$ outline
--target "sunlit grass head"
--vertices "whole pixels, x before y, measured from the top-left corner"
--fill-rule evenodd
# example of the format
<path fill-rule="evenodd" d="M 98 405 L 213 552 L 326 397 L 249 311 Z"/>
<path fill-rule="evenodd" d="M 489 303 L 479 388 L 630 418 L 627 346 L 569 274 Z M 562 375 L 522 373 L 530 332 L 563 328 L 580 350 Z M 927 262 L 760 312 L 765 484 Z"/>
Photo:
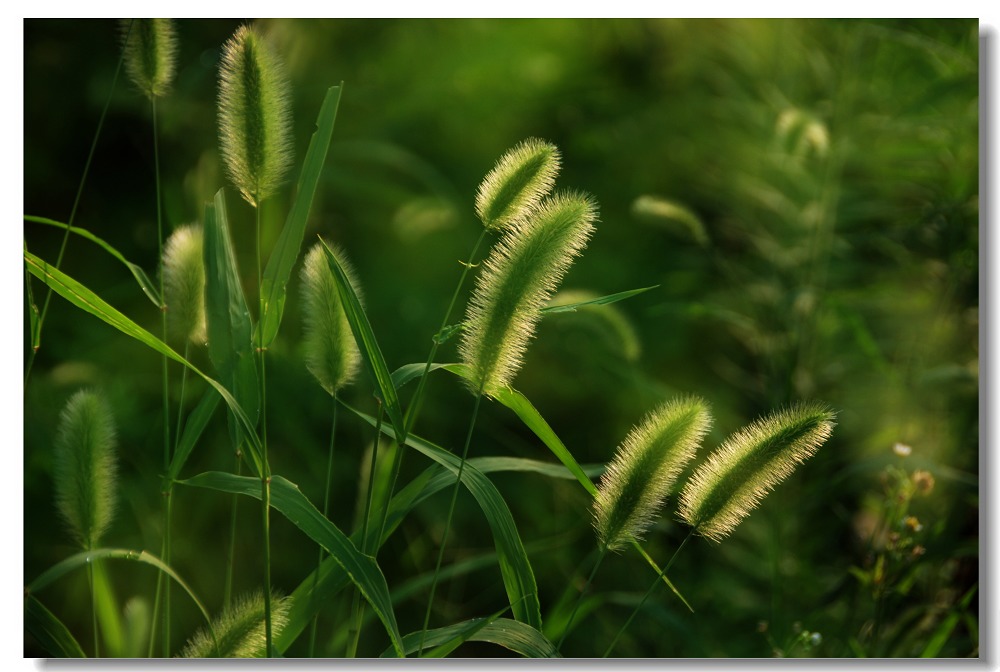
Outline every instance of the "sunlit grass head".
<path fill-rule="evenodd" d="M 486 228 L 496 230 L 504 229 L 528 215 L 553 188 L 560 165 L 560 154 L 555 145 L 535 138 L 528 138 L 505 153 L 480 184 L 475 201 L 476 212 Z"/>
<path fill-rule="evenodd" d="M 228 175 L 245 199 L 255 207 L 274 192 L 284 179 L 292 163 L 290 85 L 282 63 L 259 34 L 251 26 L 241 26 L 224 46 L 220 68 L 219 109 L 219 129 L 222 154 Z"/>
<path fill-rule="evenodd" d="M 201 346 L 207 342 L 205 310 L 205 271 L 203 255 L 203 232 L 200 226 L 186 225 L 176 229 L 165 244 L 162 269 L 164 284 L 164 297 L 167 307 L 168 323 L 173 334 L 178 337 L 188 339 Z"/>
<path fill-rule="evenodd" d="M 102 395 L 94 391 L 82 390 L 71 396 L 60 416 L 55 439 L 55 485 L 57 506 L 74 536 L 84 549 L 92 549 L 96 547 L 101 536 L 110 526 L 114 515 L 117 465 L 115 456 L 116 432 L 110 407 Z"/>
<path fill-rule="evenodd" d="M 833 432 L 835 413 L 820 404 L 800 404 L 758 420 L 732 435 L 697 468 L 682 490 L 679 511 L 681 517 L 702 535 L 716 541 L 721 541 L 747 516 L 774 487 L 792 473 L 797 466 L 814 454 Z"/>
<path fill-rule="evenodd" d="M 237 600 L 212 621 L 212 627 L 217 639 L 213 640 L 211 631 L 204 627 L 198 630 L 181 652 L 182 658 L 265 658 L 265 605 L 263 592 L 258 590 Z M 288 621 L 288 613 L 291 606 L 291 599 L 272 593 L 271 606 L 272 632 L 275 637 L 283 630 Z"/>
<path fill-rule="evenodd" d="M 468 306 L 462 340 L 459 347 L 462 359 L 473 371 L 469 386 L 490 395 L 509 385 L 522 365 L 523 357 L 540 317 L 540 310 L 555 290 L 575 258 L 586 245 L 597 217 L 597 204 L 588 196 L 577 193 L 562 193 L 543 201 L 536 212 L 522 222 L 506 231 L 484 263 Z"/>
<path fill-rule="evenodd" d="M 359 369 L 360 355 L 350 325 L 342 305 L 339 292 L 322 243 L 316 243 L 307 254 L 301 273 L 302 281 L 303 311 L 305 329 L 304 348 L 307 368 L 330 395 L 335 396 L 339 389 L 352 381 Z M 359 287 L 352 267 L 339 247 L 328 243 L 355 289 Z"/>
<path fill-rule="evenodd" d="M 632 538 L 640 539 L 655 520 L 661 507 L 685 465 L 692 459 L 711 424 L 711 417 L 707 404 L 699 398 L 690 397 L 666 402 L 650 413 L 629 432 L 602 476 L 594 503 L 594 523 L 601 547 L 615 551 L 623 549 Z"/>
<path fill-rule="evenodd" d="M 152 19 L 122 19 L 120 23 L 124 44 L 124 60 L 126 71 L 131 81 L 146 95 L 151 98 L 162 96 L 167 93 L 174 77 L 177 45 L 173 23 L 171 19 L 150 18 Z"/>

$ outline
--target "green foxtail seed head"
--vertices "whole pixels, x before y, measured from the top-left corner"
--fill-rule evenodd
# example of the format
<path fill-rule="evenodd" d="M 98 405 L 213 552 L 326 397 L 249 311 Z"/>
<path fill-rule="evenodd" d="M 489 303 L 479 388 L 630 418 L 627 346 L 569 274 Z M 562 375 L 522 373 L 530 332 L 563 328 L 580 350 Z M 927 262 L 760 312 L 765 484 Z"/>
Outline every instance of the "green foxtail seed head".
<path fill-rule="evenodd" d="M 305 326 L 304 349 L 307 368 L 330 395 L 335 396 L 340 388 L 350 383 L 358 371 L 360 356 L 349 322 L 343 308 L 333 273 L 330 268 L 322 243 L 316 243 L 307 254 L 301 273 L 302 282 L 303 312 Z M 340 249 L 334 245 L 329 245 L 343 268 L 354 288 L 358 287 L 353 269 Z"/>
<path fill-rule="evenodd" d="M 201 346 L 207 342 L 205 307 L 205 271 L 203 255 L 203 231 L 199 226 L 187 225 L 177 228 L 167 241 L 164 249 L 162 269 L 164 284 L 165 301 L 168 308 L 168 323 L 173 334 L 178 337 L 190 340 Z"/>
<path fill-rule="evenodd" d="M 681 492 L 679 515 L 703 536 L 718 542 L 727 536 L 759 503 L 776 485 L 790 475 L 796 466 L 815 453 L 831 434 L 834 426 L 835 413 L 824 406 L 816 404 L 801 404 L 759 419 L 731 436 L 696 469 Z"/>
<path fill-rule="evenodd" d="M 522 359 L 540 317 L 540 312 L 575 258 L 585 246 L 597 217 L 597 204 L 588 196 L 575 193 L 563 193 L 545 200 L 531 216 L 506 230 L 485 261 L 467 309 L 465 324 L 459 349 L 463 362 L 473 370 L 469 388 L 492 395 L 511 383 L 522 363 Z"/>
<path fill-rule="evenodd" d="M 487 229 L 500 230 L 512 225 L 529 214 L 552 189 L 560 167 L 560 154 L 555 145 L 530 137 L 505 153 L 480 184 L 475 201 L 476 213 Z"/>
<path fill-rule="evenodd" d="M 658 515 L 659 510 L 684 466 L 692 459 L 711 424 L 711 416 L 706 403 L 699 398 L 690 397 L 666 402 L 645 417 L 641 423 L 633 428 L 620 446 L 601 479 L 594 503 L 594 523 L 601 547 L 614 551 L 622 550 L 632 538 L 640 539 Z"/>
<path fill-rule="evenodd" d="M 120 25 L 124 41 L 124 56 L 126 71 L 133 83 L 146 95 L 151 98 L 162 96 L 168 91 L 174 75 L 177 45 L 172 19 L 122 19 Z"/>
<path fill-rule="evenodd" d="M 181 652 L 182 658 L 262 658 L 266 654 L 265 609 L 263 592 L 259 590 L 237 600 L 214 619 L 212 625 L 218 644 L 217 650 L 211 631 L 204 627 L 199 629 Z M 272 593 L 271 605 L 272 637 L 277 637 L 287 623 L 292 599 Z"/>
<path fill-rule="evenodd" d="M 111 524 L 115 508 L 116 470 L 116 433 L 110 409 L 103 396 L 93 391 L 81 390 L 71 397 L 60 415 L 55 440 L 55 488 L 58 509 L 68 524 L 74 536 L 84 549 L 90 550 L 97 547 L 99 539 Z"/>
<path fill-rule="evenodd" d="M 291 165 L 292 160 L 290 88 L 283 66 L 262 38 L 250 26 L 241 26 L 224 46 L 220 70 L 219 115 L 221 151 L 228 175 L 246 200 L 255 207 L 277 189 Z"/>

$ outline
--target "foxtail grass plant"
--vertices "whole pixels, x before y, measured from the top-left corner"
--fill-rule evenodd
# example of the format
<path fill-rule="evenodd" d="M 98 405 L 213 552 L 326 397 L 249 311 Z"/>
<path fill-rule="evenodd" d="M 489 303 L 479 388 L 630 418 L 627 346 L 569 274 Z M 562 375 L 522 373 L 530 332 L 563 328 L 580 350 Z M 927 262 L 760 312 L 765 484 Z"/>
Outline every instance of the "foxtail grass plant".
<path fill-rule="evenodd" d="M 97 548 L 100 539 L 110 526 L 114 515 L 117 469 L 115 425 L 109 405 L 102 395 L 94 391 L 82 390 L 71 396 L 60 416 L 55 439 L 55 490 L 57 506 L 72 535 L 84 550 L 91 551 Z M 92 562 L 88 566 L 88 580 L 90 585 L 95 658 L 100 655 L 96 600 L 94 593 L 94 570 Z"/>
<path fill-rule="evenodd" d="M 797 466 L 816 453 L 830 436 L 835 425 L 835 413 L 824 405 L 813 403 L 802 403 L 759 419 L 732 435 L 695 470 L 680 492 L 679 516 L 692 528 L 661 574 L 665 575 L 677 554 L 691 536 L 698 534 L 718 543 L 728 536 L 752 511 L 775 486 L 789 476 Z M 605 652 L 604 657 L 608 657 L 619 639 L 648 599 L 659 582 L 658 576 Z"/>
<path fill-rule="evenodd" d="M 323 516 L 328 517 L 330 492 L 332 481 L 338 404 L 337 399 L 338 392 L 353 381 L 359 371 L 360 355 L 341 301 L 322 243 L 316 243 L 306 255 L 301 273 L 304 328 L 304 354 L 307 368 L 320 385 L 333 399 L 333 405 L 328 458 L 323 498 Z M 327 244 L 339 260 L 355 290 L 359 287 L 353 268 L 337 245 Z M 311 627 L 309 651 L 310 657 L 314 657 L 318 623 L 318 614 L 314 619 Z M 316 581 L 325 553 L 321 547 L 317 559 Z"/>
<path fill-rule="evenodd" d="M 157 228 L 158 257 L 163 260 L 163 231 L 156 100 L 165 94 L 171 85 L 175 70 L 176 40 L 172 21 L 168 19 L 135 19 L 122 21 L 123 33 L 126 37 L 123 42 L 126 71 L 133 83 L 150 101 L 153 137 Z M 168 470 L 171 457 L 170 443 L 169 400 L 169 375 L 167 358 L 164 354 L 161 358 L 162 365 L 163 409 L 163 442 L 164 470 Z M 166 492 L 165 503 L 163 545 L 161 554 L 165 562 L 170 563 L 171 547 L 171 503 Z M 169 656 L 170 601 L 171 587 L 168 582 L 165 586 L 163 621 L 164 658 Z M 168 331 L 168 321 L 165 305 L 161 309 L 162 338 L 166 342 Z M 159 296 L 164 297 L 164 273 L 160 274 Z M 155 624 L 159 601 L 157 597 L 153 620 Z M 164 581 L 162 574 L 158 579 L 158 593 Z M 150 638 L 151 649 L 155 637 Z"/>
<path fill-rule="evenodd" d="M 221 153 L 227 173 L 245 200 L 255 208 L 256 232 L 259 322 L 263 319 L 264 309 L 261 244 L 261 202 L 275 192 L 285 178 L 292 164 L 290 85 L 282 63 L 254 28 L 242 25 L 224 46 L 220 68 L 219 97 L 219 129 Z M 266 361 L 264 348 L 259 351 L 261 403 L 262 482 L 262 521 L 265 539 L 265 571 L 264 602 L 267 657 L 272 654 L 272 632 L 270 594 L 270 472 L 267 453 Z"/>
<path fill-rule="evenodd" d="M 483 394 L 492 396 L 510 384 L 519 368 L 544 306 L 575 259 L 586 245 L 597 218 L 597 205 L 589 196 L 571 192 L 556 195 L 542 202 L 538 208 L 517 224 L 505 230 L 503 237 L 494 247 L 484 264 L 468 306 L 460 351 L 463 361 L 473 373 L 467 381 L 476 398 L 438 554 L 417 655 L 422 652 L 441 565 L 470 444 Z"/>
<path fill-rule="evenodd" d="M 594 522 L 599 548 L 598 558 L 572 612 L 557 646 L 559 651 L 572 626 L 579 607 L 600 565 L 608 551 L 622 551 L 633 540 L 640 540 L 655 520 L 681 471 L 694 457 L 711 424 L 711 417 L 707 403 L 695 396 L 667 401 L 646 416 L 639 425 L 633 427 L 620 446 L 602 476 L 594 502 Z"/>
<path fill-rule="evenodd" d="M 265 617 L 266 611 L 264 595 L 259 591 L 243 596 L 227 607 L 212 623 L 210 628 L 202 628 L 190 639 L 181 653 L 181 658 L 258 658 L 267 657 L 267 642 L 265 632 Z M 288 622 L 288 613 L 291 606 L 290 598 L 273 593 L 268 602 L 271 606 L 272 633 L 279 634 Z M 211 636 L 214 631 L 215 639 Z"/>

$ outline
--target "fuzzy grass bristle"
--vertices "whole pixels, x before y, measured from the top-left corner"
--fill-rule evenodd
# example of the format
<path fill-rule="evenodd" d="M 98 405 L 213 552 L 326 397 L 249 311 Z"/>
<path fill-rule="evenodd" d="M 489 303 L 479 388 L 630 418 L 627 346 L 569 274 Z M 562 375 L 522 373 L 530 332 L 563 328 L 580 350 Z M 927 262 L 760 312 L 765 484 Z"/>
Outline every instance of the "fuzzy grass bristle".
<path fill-rule="evenodd" d="M 307 254 L 301 271 L 304 327 L 304 349 L 307 368 L 330 395 L 335 397 L 339 389 L 353 381 L 359 368 L 360 354 L 341 301 L 339 292 L 322 243 L 316 243 Z M 340 247 L 327 243 L 342 266 L 356 292 L 358 287 L 354 271 Z"/>
<path fill-rule="evenodd" d="M 598 216 L 597 206 L 591 197 L 576 193 L 562 193 L 545 200 L 529 218 L 506 230 L 485 261 L 467 309 L 465 327 L 459 349 L 462 360 L 473 370 L 469 388 L 492 395 L 509 384 L 517 374 L 543 308 L 574 260 L 586 245 Z"/>
<path fill-rule="evenodd" d="M 237 600 L 214 619 L 212 625 L 218 644 L 218 649 L 210 631 L 204 627 L 198 630 L 179 655 L 183 658 L 263 658 L 266 652 L 265 631 L 265 610 L 264 593 L 259 590 Z M 292 599 L 272 593 L 271 604 L 272 634 L 276 637 L 286 626 Z"/>
<path fill-rule="evenodd" d="M 501 230 L 510 226 L 527 216 L 552 189 L 560 167 L 560 153 L 555 145 L 535 138 L 528 138 L 506 152 L 480 184 L 475 201 L 475 210 L 485 227 L 492 230 Z"/>
<path fill-rule="evenodd" d="M 68 524 L 74 536 L 84 549 L 92 549 L 96 547 L 101 536 L 110 526 L 114 515 L 117 465 L 115 456 L 116 432 L 110 407 L 102 395 L 94 391 L 80 390 L 71 397 L 60 415 L 55 440 L 55 482 L 56 500 L 59 511 Z"/>
<path fill-rule="evenodd" d="M 640 539 L 655 520 L 662 505 L 685 465 L 692 459 L 711 425 L 711 415 L 707 403 L 695 396 L 667 401 L 645 417 L 640 424 L 631 429 L 602 476 L 594 502 L 594 524 L 601 547 L 613 551 L 624 549 L 631 539 Z"/>
<path fill-rule="evenodd" d="M 830 436 L 835 425 L 835 413 L 821 404 L 800 404 L 759 419 L 732 435 L 697 468 L 681 492 L 679 515 L 700 534 L 717 542 L 725 538 L 760 502 L 774 487 L 792 473 L 797 466 L 813 455 Z"/>
<path fill-rule="evenodd" d="M 203 345 L 207 342 L 205 307 L 205 289 L 206 281 L 203 254 L 203 231 L 200 226 L 186 225 L 176 229 L 165 244 L 162 268 L 164 284 L 164 298 L 168 308 L 167 317 L 171 332 L 180 338 L 189 339 L 196 344 Z"/>
<path fill-rule="evenodd" d="M 124 42 L 124 56 L 126 72 L 133 83 L 146 95 L 151 98 L 163 96 L 168 92 L 174 76 L 175 68 L 177 45 L 173 22 L 171 19 L 122 19 L 120 24 Z"/>
<path fill-rule="evenodd" d="M 219 119 L 221 149 L 227 173 L 245 200 L 256 207 L 279 187 L 291 166 L 292 160 L 290 85 L 282 63 L 253 28 L 242 25 L 224 46 L 220 68 Z"/>

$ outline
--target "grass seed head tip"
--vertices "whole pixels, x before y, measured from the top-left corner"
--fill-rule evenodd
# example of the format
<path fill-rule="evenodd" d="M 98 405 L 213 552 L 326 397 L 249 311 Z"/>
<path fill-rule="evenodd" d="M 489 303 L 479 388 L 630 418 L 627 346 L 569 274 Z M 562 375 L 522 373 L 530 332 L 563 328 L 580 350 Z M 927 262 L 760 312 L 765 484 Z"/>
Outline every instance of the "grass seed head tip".
<path fill-rule="evenodd" d="M 560 167 L 560 154 L 555 145 L 535 138 L 528 138 L 506 152 L 480 184 L 475 201 L 476 213 L 488 229 L 501 230 L 510 226 L 527 216 L 552 189 Z"/>
<path fill-rule="evenodd" d="M 164 245 L 162 270 L 164 283 L 164 297 L 167 307 L 168 324 L 175 335 L 201 345 L 207 342 L 204 292 L 206 283 L 203 253 L 203 231 L 200 226 L 187 225 L 177 228 Z"/>
<path fill-rule="evenodd" d="M 168 92 L 174 76 L 177 45 L 172 19 L 150 19 L 122 19 L 120 23 L 122 38 L 124 42 L 124 59 L 126 71 L 132 83 L 150 98 L 160 97 Z"/>

